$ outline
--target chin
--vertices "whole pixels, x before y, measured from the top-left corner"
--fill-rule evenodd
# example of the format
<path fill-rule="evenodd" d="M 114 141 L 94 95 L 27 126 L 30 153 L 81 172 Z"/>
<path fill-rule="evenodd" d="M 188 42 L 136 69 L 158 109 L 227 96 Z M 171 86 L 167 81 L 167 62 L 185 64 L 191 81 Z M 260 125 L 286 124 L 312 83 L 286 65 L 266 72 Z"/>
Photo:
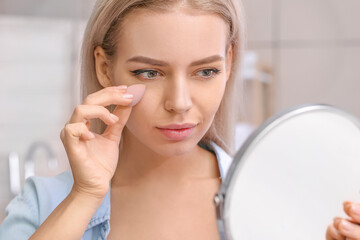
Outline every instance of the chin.
<path fill-rule="evenodd" d="M 188 153 L 192 151 L 197 145 L 198 141 L 195 140 L 197 139 L 190 139 L 181 141 L 173 142 L 168 142 L 156 144 L 156 146 L 149 146 L 153 151 L 160 155 L 164 157 L 169 157 L 180 156 Z M 154 143 L 150 144 L 153 145 Z"/>

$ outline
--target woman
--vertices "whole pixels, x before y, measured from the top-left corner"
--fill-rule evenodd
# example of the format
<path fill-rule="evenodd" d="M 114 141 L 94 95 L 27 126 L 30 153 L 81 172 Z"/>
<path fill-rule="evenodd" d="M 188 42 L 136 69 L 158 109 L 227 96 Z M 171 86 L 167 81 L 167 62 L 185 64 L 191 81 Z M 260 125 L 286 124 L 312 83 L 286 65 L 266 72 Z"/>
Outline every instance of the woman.
<path fill-rule="evenodd" d="M 21 194 L 14 199 L 7 208 L 8 214 L 1 227 L 0 239 L 104 239 L 219 239 L 213 202 L 213 197 L 227 171 L 233 152 L 233 132 L 237 106 L 240 101 L 238 95 L 239 65 L 244 41 L 243 22 L 240 5 L 236 0 L 180 1 L 161 0 L 155 1 L 136 0 L 120 1 L 100 0 L 96 4 L 84 37 L 82 61 L 84 100 L 76 109 L 60 135 L 69 158 L 72 171 L 49 179 L 35 177 L 27 181 Z M 337 224 L 329 226 L 328 239 L 340 239 L 341 229 Z M 140 87 L 140 93 L 130 94 L 132 86 Z M 142 100 L 134 107 L 134 97 Z M 97 118 L 104 122 L 92 121 Z"/>
<path fill-rule="evenodd" d="M 35 177 L 27 181 L 21 194 L 7 207 L 8 215 L 3 223 L 0 235 L 2 239 L 130 239 L 219 239 L 213 198 L 230 163 L 233 149 L 233 132 L 236 116 L 237 103 L 242 101 L 237 97 L 240 59 L 243 48 L 243 23 L 239 1 L 190 1 L 100 0 L 96 4 L 85 33 L 82 56 L 82 74 L 84 94 L 83 103 L 77 107 L 61 133 L 61 137 L 69 159 L 72 171 L 49 179 Z M 147 90 L 137 96 L 128 93 L 133 85 Z M 133 107 L 133 98 L 142 96 L 142 100 Z M 89 121 L 97 118 L 104 123 Z"/>

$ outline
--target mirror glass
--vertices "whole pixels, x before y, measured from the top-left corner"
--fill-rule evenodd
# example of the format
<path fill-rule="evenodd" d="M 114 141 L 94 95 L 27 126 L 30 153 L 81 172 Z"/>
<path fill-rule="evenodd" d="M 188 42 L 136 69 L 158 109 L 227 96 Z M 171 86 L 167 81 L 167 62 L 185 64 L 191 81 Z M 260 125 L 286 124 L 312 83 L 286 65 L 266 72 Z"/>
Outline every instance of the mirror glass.
<path fill-rule="evenodd" d="M 219 192 L 215 197 L 217 208 L 219 231 L 225 233 L 224 239 L 242 240 L 261 239 L 325 239 L 326 228 L 335 216 L 345 217 L 342 207 L 342 203 L 347 200 L 360 202 L 360 126 L 359 121 L 349 114 L 332 106 L 324 105 L 308 105 L 295 108 L 285 112 L 267 121 L 251 135 L 237 153 Z"/>

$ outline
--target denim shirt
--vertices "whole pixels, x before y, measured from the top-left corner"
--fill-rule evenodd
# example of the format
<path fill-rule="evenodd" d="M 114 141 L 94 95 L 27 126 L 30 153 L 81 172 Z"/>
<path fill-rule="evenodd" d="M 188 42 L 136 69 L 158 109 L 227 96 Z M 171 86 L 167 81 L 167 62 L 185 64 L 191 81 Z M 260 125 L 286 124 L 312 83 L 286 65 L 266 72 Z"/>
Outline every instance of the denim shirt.
<path fill-rule="evenodd" d="M 47 218 L 51 213 L 65 198 L 70 193 L 73 183 L 73 179 L 71 171 L 67 171 L 54 177 L 31 177 L 27 179 L 20 194 L 15 197 L 8 205 L 6 209 L 6 217 L 0 227 L 0 240 L 19 240 L 28 239 Z M 83 235 L 82 240 L 105 240 L 110 231 L 110 190 L 109 190 L 102 203 L 91 219 Z M 220 174 L 222 179 L 224 179 L 231 163 L 232 159 L 224 150 L 213 142 L 208 145 L 199 145 L 203 148 L 214 153 L 217 157 Z"/>

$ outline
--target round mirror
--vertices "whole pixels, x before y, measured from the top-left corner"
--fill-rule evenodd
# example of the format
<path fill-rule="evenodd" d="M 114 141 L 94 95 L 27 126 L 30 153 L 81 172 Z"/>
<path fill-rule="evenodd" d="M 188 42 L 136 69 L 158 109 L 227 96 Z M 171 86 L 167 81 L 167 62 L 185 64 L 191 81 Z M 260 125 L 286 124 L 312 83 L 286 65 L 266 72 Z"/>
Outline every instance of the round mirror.
<path fill-rule="evenodd" d="M 342 208 L 342 204 L 345 200 L 360 201 L 360 125 L 356 118 L 337 108 L 326 105 L 306 105 L 286 112 L 269 120 L 251 135 L 237 153 L 215 199 L 217 210 L 218 226 L 222 239 L 232 240 L 295 239 L 324 239 L 327 227 L 335 216 L 346 216 Z"/>

